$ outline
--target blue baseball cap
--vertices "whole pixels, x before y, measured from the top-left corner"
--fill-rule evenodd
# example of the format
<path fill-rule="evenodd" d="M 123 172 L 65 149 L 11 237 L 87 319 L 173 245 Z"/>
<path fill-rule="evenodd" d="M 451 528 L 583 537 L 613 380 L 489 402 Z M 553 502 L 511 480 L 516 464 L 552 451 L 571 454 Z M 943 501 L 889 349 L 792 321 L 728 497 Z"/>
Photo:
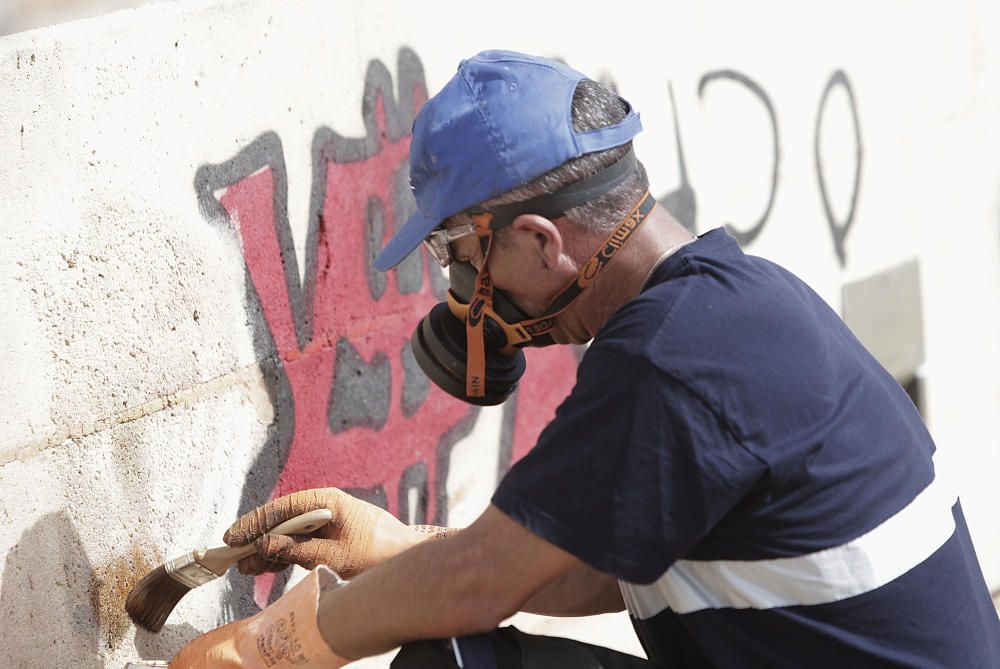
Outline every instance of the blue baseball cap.
<path fill-rule="evenodd" d="M 509 51 L 490 50 L 462 61 L 455 76 L 423 106 L 414 121 L 409 159 L 410 182 L 416 201 L 416 211 L 375 258 L 374 267 L 384 272 L 403 261 L 437 225 L 449 217 L 527 183 L 577 156 L 626 144 L 642 129 L 639 115 L 630 107 L 626 118 L 614 125 L 586 131 L 575 131 L 572 121 L 572 101 L 575 87 L 586 76 L 557 61 Z"/>

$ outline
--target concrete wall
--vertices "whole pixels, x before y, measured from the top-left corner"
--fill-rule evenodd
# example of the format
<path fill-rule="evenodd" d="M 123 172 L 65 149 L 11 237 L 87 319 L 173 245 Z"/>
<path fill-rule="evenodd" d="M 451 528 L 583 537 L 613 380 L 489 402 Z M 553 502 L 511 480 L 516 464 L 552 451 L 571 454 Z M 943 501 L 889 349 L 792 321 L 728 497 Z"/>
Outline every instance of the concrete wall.
<path fill-rule="evenodd" d="M 123 598 L 146 569 L 195 546 L 213 544 L 237 514 L 288 490 L 323 485 L 344 486 L 411 521 L 466 524 L 482 510 L 501 471 L 525 452 L 570 386 L 577 356 L 571 349 L 532 351 L 520 395 L 500 409 L 471 410 L 428 385 L 408 355 L 407 340 L 418 317 L 442 295 L 443 276 L 418 257 L 385 276 L 371 271 L 372 253 L 410 209 L 405 164 L 413 112 L 450 77 L 459 59 L 483 48 L 503 47 L 556 56 L 613 85 L 642 112 L 647 131 L 636 141 L 658 197 L 695 231 L 729 224 L 749 251 L 783 262 L 817 289 L 916 394 L 960 491 L 988 581 L 1000 588 L 1000 530 L 994 520 L 1000 462 L 1000 19 L 995 3 L 798 3 L 655 3 L 616 14 L 605 4 L 574 3 L 574 17 L 552 4 L 512 2 L 501 12 L 478 15 L 465 4 L 256 0 L 165 3 L 0 39 L 0 453 L 0 667 L 118 667 L 132 657 L 167 657 L 196 633 L 257 609 L 285 583 L 232 576 L 187 595 L 160 636 L 134 630 L 122 611 Z M 525 627 L 585 636 L 624 648 L 637 648 L 617 616 L 584 627 L 523 618 Z"/>

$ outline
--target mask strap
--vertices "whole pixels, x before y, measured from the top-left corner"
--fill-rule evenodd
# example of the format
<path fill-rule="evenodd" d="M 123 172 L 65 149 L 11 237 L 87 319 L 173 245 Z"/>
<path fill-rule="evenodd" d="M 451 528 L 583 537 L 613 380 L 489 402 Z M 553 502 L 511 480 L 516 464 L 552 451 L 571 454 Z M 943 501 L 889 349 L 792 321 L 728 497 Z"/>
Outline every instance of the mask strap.
<path fill-rule="evenodd" d="M 466 316 L 466 336 L 468 349 L 467 360 L 466 393 L 469 397 L 480 398 L 485 396 L 486 359 L 484 321 L 486 313 L 493 313 L 493 286 L 487 266 L 487 260 L 493 239 L 493 232 L 490 228 L 491 214 L 472 214 L 483 257 L 482 267 L 478 272 L 473 293 Z"/>
<path fill-rule="evenodd" d="M 541 316 L 520 322 L 520 325 L 529 336 L 528 341 L 548 333 L 553 329 L 555 317 L 565 311 L 584 289 L 592 283 L 600 272 L 638 229 L 655 207 L 656 201 L 647 190 L 637 204 L 609 235 L 603 244 L 580 270 L 577 277 L 555 296 Z"/>
<path fill-rule="evenodd" d="M 648 217 L 656 205 L 655 200 L 647 190 L 641 199 L 611 233 L 603 244 L 580 270 L 577 277 L 555 296 L 541 316 L 508 325 L 508 339 L 515 335 L 518 341 L 509 341 L 512 346 L 524 345 L 534 339 L 547 335 L 555 326 L 555 317 L 565 311 L 581 292 L 594 281 L 597 276 Z M 505 322 L 493 312 L 493 284 L 486 264 L 493 239 L 493 231 L 490 227 L 492 215 L 488 213 L 472 214 L 483 255 L 483 264 L 477 275 L 473 294 L 465 316 L 467 345 L 467 362 L 466 393 L 469 397 L 480 398 L 485 396 L 486 358 L 485 335 L 485 315 L 489 315 L 499 322 Z"/>

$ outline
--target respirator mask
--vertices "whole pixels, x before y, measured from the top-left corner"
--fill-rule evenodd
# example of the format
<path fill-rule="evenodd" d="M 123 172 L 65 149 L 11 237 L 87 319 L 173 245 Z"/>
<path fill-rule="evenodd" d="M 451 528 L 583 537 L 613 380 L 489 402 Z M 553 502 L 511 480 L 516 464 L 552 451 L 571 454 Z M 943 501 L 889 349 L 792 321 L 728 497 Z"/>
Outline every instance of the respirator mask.
<path fill-rule="evenodd" d="M 600 172 L 552 193 L 528 200 L 470 213 L 483 255 L 482 270 L 477 271 L 469 262 L 453 261 L 449 263 L 450 288 L 446 302 L 437 304 L 417 326 L 411 338 L 412 351 L 419 366 L 434 383 L 454 397 L 475 405 L 494 405 L 502 403 L 515 391 L 526 366 L 523 348 L 527 346 L 541 347 L 554 344 L 551 334 L 557 316 L 568 308 L 640 226 L 657 203 L 647 192 L 579 271 L 578 276 L 557 294 L 539 316 L 531 316 L 520 309 L 500 290 L 494 288 L 486 265 L 495 231 L 509 225 L 521 214 L 538 214 L 551 220 L 563 216 L 566 211 L 607 193 L 625 181 L 636 167 L 636 159 L 631 148 L 622 158 Z M 430 252 L 440 262 L 446 249 L 431 245 L 448 241 L 424 241 Z"/>

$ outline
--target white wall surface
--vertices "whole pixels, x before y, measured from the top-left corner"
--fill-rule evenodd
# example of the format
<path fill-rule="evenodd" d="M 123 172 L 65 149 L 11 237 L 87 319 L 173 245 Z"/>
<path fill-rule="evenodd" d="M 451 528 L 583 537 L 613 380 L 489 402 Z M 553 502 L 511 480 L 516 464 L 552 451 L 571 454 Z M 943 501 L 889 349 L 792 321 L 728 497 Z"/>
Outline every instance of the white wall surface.
<path fill-rule="evenodd" d="M 959 489 L 988 584 L 1000 589 L 1000 530 L 995 522 L 1000 456 L 1000 11 L 992 2 L 661 2 L 620 6 L 588 2 L 483 4 L 282 0 L 190 1 L 159 4 L 0 39 L 0 363 L 0 666 L 121 667 L 127 659 L 167 657 L 195 634 L 252 610 L 273 586 L 233 576 L 186 596 L 160 636 L 134 630 L 121 609 L 124 596 L 146 569 L 198 545 L 214 544 L 239 512 L 300 484 L 346 485 L 370 491 L 403 517 L 467 523 L 483 508 L 511 452 L 519 456 L 553 404 L 468 412 L 430 391 L 416 408 L 399 407 L 409 363 L 398 354 L 419 310 L 431 301 L 434 276 L 418 269 L 414 291 L 392 276 L 379 294 L 364 273 L 363 213 L 350 199 L 381 178 L 386 227 L 404 206 L 391 187 L 407 138 L 383 134 L 378 105 L 363 107 L 366 85 L 383 75 L 439 90 L 462 58 L 485 48 L 506 48 L 559 57 L 587 74 L 614 83 L 642 114 L 646 130 L 635 142 L 658 197 L 691 186 L 698 232 L 727 223 L 746 233 L 768 212 L 748 251 L 774 259 L 799 274 L 838 310 L 843 287 L 915 259 L 920 267 L 925 362 L 920 369 L 927 421 Z M 341 432 L 328 418 L 340 409 L 308 389 L 329 387 L 333 356 L 371 371 L 344 416 L 351 428 Z M 621 616 L 587 626 L 534 620 L 524 625 L 636 650 Z M 353 291 L 340 294 L 313 262 L 321 213 L 338 212 L 334 264 Z M 838 258 L 817 175 L 817 136 L 831 213 L 843 225 L 861 166 L 854 216 Z M 366 136 L 377 149 L 359 171 L 336 150 L 318 162 L 316 145 L 358 147 Z M 331 298 L 309 339 L 298 282 Z M 276 245 L 245 233 L 273 224 L 280 234 Z M 839 70 L 848 84 L 831 87 L 817 131 L 824 89 Z M 572 363 L 551 355 L 535 365 L 567 371 Z M 408 89 L 393 91 L 402 104 L 420 102 Z M 769 103 L 779 138 L 776 182 L 772 126 Z M 445 458 L 434 460 L 434 445 L 446 443 Z"/>

